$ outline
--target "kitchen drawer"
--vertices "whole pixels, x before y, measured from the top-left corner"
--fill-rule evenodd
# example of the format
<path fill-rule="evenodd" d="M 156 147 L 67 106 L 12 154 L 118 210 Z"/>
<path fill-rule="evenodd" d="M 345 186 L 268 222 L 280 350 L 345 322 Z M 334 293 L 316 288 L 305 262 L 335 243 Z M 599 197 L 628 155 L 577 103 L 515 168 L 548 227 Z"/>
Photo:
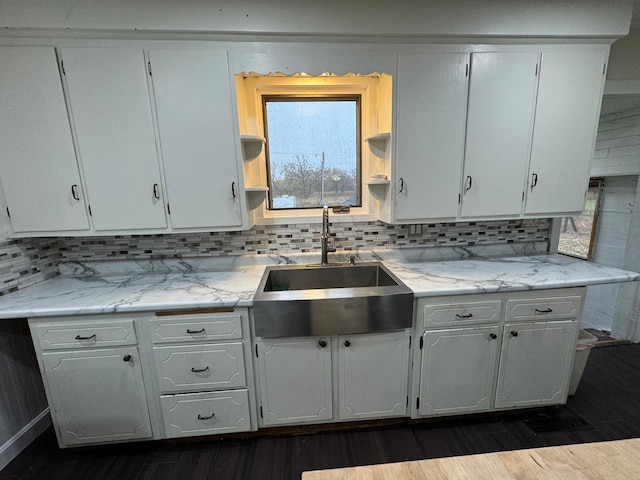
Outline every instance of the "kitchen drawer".
<path fill-rule="evenodd" d="M 133 320 L 112 320 L 108 321 L 39 323 L 32 324 L 32 332 L 35 340 L 37 340 L 42 350 L 103 347 L 133 345 L 138 344 Z"/>
<path fill-rule="evenodd" d="M 159 385 L 161 392 L 191 392 L 216 389 L 225 389 L 246 386 L 245 368 L 242 342 L 229 343 L 179 346 L 160 346 L 153 349 Z"/>
<path fill-rule="evenodd" d="M 500 316 L 501 300 L 492 300 L 490 301 L 474 301 L 447 303 L 430 304 L 426 301 L 419 303 L 422 308 L 418 311 L 422 313 L 424 321 L 424 328 L 470 325 L 477 324 L 498 323 Z"/>
<path fill-rule="evenodd" d="M 242 317 L 240 313 L 226 313 L 222 314 L 210 313 L 196 313 L 180 315 L 160 315 L 150 321 L 152 339 L 154 344 L 171 343 L 197 342 L 238 339 L 242 338 Z"/>
<path fill-rule="evenodd" d="M 542 321 L 567 318 L 577 318 L 581 310 L 582 296 L 578 295 L 572 295 L 568 296 L 548 297 L 542 297 L 523 299 L 515 299 L 507 300 L 506 307 L 506 321 Z"/>
<path fill-rule="evenodd" d="M 248 394 L 246 389 L 205 393 L 170 395 L 161 395 L 161 401 L 166 437 L 171 438 L 247 431 L 251 430 L 250 421 Z"/>

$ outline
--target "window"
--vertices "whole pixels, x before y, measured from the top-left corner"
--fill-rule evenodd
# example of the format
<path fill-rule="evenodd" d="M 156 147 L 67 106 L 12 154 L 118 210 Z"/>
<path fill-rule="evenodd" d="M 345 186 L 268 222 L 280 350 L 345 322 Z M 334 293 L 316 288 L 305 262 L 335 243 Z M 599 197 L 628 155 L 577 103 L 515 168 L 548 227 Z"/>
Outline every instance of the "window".
<path fill-rule="evenodd" d="M 590 182 L 583 211 L 581 215 L 577 217 L 562 217 L 559 243 L 557 252 L 584 259 L 591 260 L 593 253 L 593 246 L 597 229 L 597 225 L 601 193 L 604 184 L 602 179 L 592 179 Z"/>
<path fill-rule="evenodd" d="M 263 96 L 263 109 L 266 141 L 267 171 L 270 209 L 293 209 L 316 208 L 320 206 L 361 206 L 360 113 L 360 96 L 329 97 Z"/>

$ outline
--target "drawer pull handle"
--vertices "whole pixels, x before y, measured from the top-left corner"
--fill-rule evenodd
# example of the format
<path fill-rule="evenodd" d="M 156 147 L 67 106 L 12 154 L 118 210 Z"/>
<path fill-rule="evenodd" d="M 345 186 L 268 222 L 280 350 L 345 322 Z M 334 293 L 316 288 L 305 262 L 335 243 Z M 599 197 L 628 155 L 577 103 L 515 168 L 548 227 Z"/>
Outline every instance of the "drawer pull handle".
<path fill-rule="evenodd" d="M 77 335 L 75 338 L 75 339 L 80 341 L 87 340 L 95 340 L 96 338 L 96 334 L 94 334 L 90 336 L 83 336 Z"/>
<path fill-rule="evenodd" d="M 198 413 L 198 417 L 197 415 L 198 420 L 208 420 L 215 419 L 215 413 L 213 413 L 209 416 L 203 416 L 199 414 Z"/>
<path fill-rule="evenodd" d="M 192 367 L 191 370 L 192 373 L 203 373 L 208 371 L 209 370 L 209 366 L 208 366 L 203 369 L 197 369 Z"/>
<path fill-rule="evenodd" d="M 456 318 L 460 318 L 465 319 L 472 318 L 473 316 L 472 312 L 464 315 L 456 314 Z"/>
<path fill-rule="evenodd" d="M 542 314 L 551 313 L 554 311 L 550 308 L 547 308 L 543 310 L 541 310 L 537 308 L 535 308 L 535 313 L 538 314 Z"/>
<path fill-rule="evenodd" d="M 193 330 L 187 329 L 186 333 L 187 332 L 189 334 L 198 334 L 205 333 L 205 328 L 200 329 L 202 330 Z"/>

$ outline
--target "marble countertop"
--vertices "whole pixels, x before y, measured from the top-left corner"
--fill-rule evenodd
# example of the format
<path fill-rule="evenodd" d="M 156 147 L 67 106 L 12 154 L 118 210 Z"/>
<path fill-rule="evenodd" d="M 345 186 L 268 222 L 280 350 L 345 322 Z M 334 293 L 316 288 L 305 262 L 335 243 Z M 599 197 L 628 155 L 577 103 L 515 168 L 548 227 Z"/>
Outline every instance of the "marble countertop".
<path fill-rule="evenodd" d="M 317 255 L 300 254 L 288 256 L 250 256 L 138 261 L 115 261 L 60 264 L 61 275 L 22 290 L 0 297 L 0 318 L 12 318 L 153 311 L 177 309 L 223 307 L 233 306 L 244 307 L 250 306 L 266 265 L 303 263 L 317 263 Z M 481 257 L 442 261 L 426 261 L 420 253 L 395 250 L 334 254 L 331 261 L 347 263 L 352 254 L 357 261 L 381 261 L 411 289 L 416 297 L 530 290 L 569 287 L 640 280 L 640 274 L 602 266 L 560 255 L 544 255 Z"/>

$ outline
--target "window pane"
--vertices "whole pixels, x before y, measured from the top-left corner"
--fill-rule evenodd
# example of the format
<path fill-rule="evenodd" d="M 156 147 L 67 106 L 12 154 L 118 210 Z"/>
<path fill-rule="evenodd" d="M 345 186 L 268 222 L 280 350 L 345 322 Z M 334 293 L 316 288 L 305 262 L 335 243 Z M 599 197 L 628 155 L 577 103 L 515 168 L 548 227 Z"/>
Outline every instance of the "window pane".
<path fill-rule="evenodd" d="M 601 186 L 601 182 L 597 180 L 591 182 L 585 201 L 584 210 L 580 216 L 572 217 L 564 217 L 562 220 L 558 252 L 586 259 L 591 259 L 592 251 L 592 240 L 595 235 Z"/>
<path fill-rule="evenodd" d="M 267 98 L 264 102 L 268 163 L 269 170 L 270 208 L 275 209 L 298 208 L 316 208 L 322 205 L 337 206 L 343 205 L 360 206 L 359 117 L 359 99 L 333 99 Z"/>

